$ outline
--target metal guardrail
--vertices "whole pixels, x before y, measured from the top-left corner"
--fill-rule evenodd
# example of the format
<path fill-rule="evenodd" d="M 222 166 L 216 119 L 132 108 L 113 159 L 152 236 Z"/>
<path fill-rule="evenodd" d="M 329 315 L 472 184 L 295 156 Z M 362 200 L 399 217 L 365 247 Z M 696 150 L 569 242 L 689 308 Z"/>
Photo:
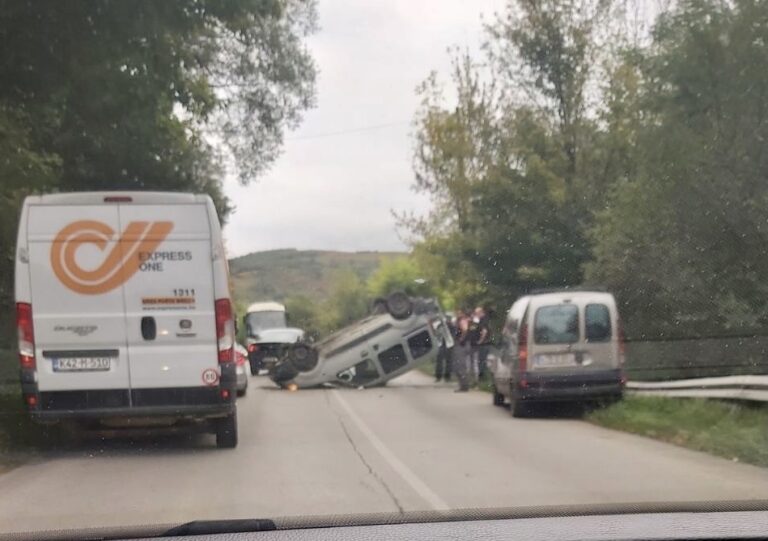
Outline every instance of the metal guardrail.
<path fill-rule="evenodd" d="M 626 386 L 627 390 L 635 394 L 650 396 L 692 397 L 730 399 L 768 402 L 768 376 L 761 376 L 747 375 L 745 376 L 733 376 L 689 379 L 669 381 L 649 382 L 629 381 Z"/>

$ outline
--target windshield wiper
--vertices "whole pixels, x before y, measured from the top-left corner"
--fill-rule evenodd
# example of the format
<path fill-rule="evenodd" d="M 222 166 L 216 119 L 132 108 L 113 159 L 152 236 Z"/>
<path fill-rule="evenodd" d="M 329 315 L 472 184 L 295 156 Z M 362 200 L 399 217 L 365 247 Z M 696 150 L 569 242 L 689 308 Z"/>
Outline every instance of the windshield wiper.
<path fill-rule="evenodd" d="M 188 536 L 191 535 L 204 535 L 266 531 L 273 531 L 277 529 L 275 523 L 270 519 L 236 519 L 232 520 L 214 520 L 192 521 L 174 527 L 159 535 L 158 537 Z"/>

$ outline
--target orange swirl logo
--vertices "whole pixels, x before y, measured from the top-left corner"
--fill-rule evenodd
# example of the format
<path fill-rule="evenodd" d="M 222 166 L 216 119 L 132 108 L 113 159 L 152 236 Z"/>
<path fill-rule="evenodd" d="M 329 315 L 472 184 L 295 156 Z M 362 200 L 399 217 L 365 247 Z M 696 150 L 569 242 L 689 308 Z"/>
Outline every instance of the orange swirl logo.
<path fill-rule="evenodd" d="M 82 268 L 76 261 L 76 253 L 83 244 L 92 244 L 103 252 L 115 235 L 115 231 L 105 223 L 91 220 L 83 220 L 74 222 L 64 227 L 55 237 L 51 251 L 51 264 L 55 274 L 64 285 L 75 292 L 92 295 L 106 293 L 123 284 L 137 272 L 141 264 L 140 253 L 152 252 L 160 245 L 173 228 L 173 223 L 165 221 L 152 222 L 140 221 L 130 222 L 123 233 L 98 267 L 91 270 Z"/>

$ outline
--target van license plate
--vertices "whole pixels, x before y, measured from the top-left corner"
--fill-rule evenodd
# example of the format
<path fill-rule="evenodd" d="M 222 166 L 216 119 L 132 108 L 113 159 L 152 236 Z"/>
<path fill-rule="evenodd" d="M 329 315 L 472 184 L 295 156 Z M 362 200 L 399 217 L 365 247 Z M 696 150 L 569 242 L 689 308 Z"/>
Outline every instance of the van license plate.
<path fill-rule="evenodd" d="M 566 354 L 560 354 L 536 355 L 534 359 L 534 365 L 538 367 L 553 367 L 572 366 L 576 365 L 574 353 L 568 353 Z"/>
<path fill-rule="evenodd" d="M 84 371 L 106 371 L 110 369 L 111 361 L 110 357 L 75 357 L 71 358 L 61 358 L 53 359 L 53 372 L 59 372 Z"/>

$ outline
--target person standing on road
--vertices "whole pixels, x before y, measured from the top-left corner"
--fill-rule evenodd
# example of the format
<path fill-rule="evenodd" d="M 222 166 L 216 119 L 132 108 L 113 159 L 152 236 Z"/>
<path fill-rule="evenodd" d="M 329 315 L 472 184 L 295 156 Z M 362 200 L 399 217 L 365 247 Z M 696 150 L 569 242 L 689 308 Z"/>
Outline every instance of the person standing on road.
<path fill-rule="evenodd" d="M 437 335 L 439 342 L 438 354 L 435 366 L 435 381 L 439 383 L 442 379 L 447 382 L 451 381 L 451 377 L 453 369 L 453 347 L 449 348 L 443 336 L 442 332 L 438 332 Z M 445 322 L 447 326 L 447 330 L 450 335 L 455 338 L 456 336 L 452 318 L 447 318 Z"/>
<path fill-rule="evenodd" d="M 489 339 L 489 329 L 488 320 L 483 307 L 479 306 L 474 309 L 469 324 L 469 329 L 468 333 L 469 337 L 470 352 L 469 371 L 471 386 L 477 385 L 485 373 L 485 362 L 487 355 L 487 346 Z"/>
<path fill-rule="evenodd" d="M 491 328 L 490 324 L 491 312 L 490 308 L 482 307 L 479 327 L 481 332 L 478 341 L 478 379 L 481 380 L 485 378 L 488 371 L 487 360 L 490 349 L 492 338 Z"/>
<path fill-rule="evenodd" d="M 455 392 L 467 392 L 469 389 L 469 381 L 471 366 L 471 351 L 469 331 L 470 318 L 462 311 L 458 311 L 456 321 L 456 328 L 457 334 L 454 349 L 454 369 L 459 385 Z"/>

